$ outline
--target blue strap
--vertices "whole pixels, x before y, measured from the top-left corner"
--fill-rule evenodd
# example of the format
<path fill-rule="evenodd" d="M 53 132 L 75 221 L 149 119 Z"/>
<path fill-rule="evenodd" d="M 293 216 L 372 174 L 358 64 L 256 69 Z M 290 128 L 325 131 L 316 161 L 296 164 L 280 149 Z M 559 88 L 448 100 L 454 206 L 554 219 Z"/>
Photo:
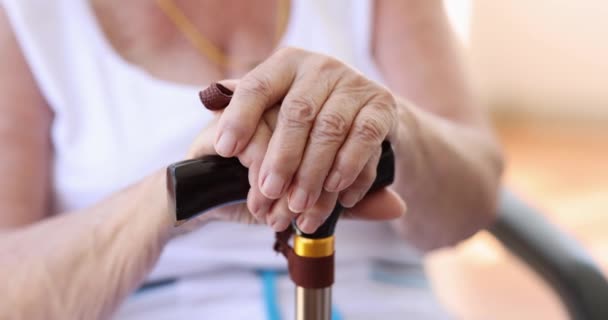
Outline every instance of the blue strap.
<path fill-rule="evenodd" d="M 265 307 L 267 315 L 267 320 L 281 320 L 280 310 L 278 305 L 277 298 L 277 282 L 278 272 L 273 270 L 263 270 L 259 272 L 262 279 L 263 289 L 263 294 L 265 303 Z M 332 314 L 331 316 L 332 320 L 344 320 L 341 314 L 335 306 L 334 304 L 332 307 Z"/>
<path fill-rule="evenodd" d="M 341 314 L 338 309 L 337 309 L 335 305 L 332 305 L 332 312 L 331 316 L 332 320 L 342 320 L 343 318 Z"/>
<path fill-rule="evenodd" d="M 259 273 L 262 279 L 263 287 L 263 293 L 265 304 L 267 316 L 267 320 L 281 320 L 280 312 L 276 297 L 277 297 L 277 287 L 276 283 L 277 273 L 276 271 L 268 270 L 264 270 Z"/>

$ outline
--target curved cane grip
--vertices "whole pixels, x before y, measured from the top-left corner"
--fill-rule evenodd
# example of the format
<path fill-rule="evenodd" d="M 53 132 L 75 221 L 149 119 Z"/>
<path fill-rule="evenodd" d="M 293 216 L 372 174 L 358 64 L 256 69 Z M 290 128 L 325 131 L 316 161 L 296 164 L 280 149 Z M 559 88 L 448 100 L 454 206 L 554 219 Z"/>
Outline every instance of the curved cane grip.
<path fill-rule="evenodd" d="M 247 195 L 250 188 L 248 180 L 248 169 L 241 164 L 237 158 L 225 158 L 218 156 L 206 156 L 202 158 L 182 161 L 171 165 L 167 168 L 167 188 L 171 205 L 175 212 L 176 222 L 181 223 L 213 208 L 227 204 L 246 201 Z M 378 173 L 370 192 L 391 184 L 394 176 L 394 156 L 389 142 L 385 141 L 382 146 L 382 154 L 378 166 Z M 331 223 L 325 223 L 313 236 L 320 237 L 328 232 L 332 234 L 339 214 L 332 214 L 329 220 L 336 220 Z M 339 204 L 334 212 L 342 210 Z"/>
<path fill-rule="evenodd" d="M 183 222 L 216 207 L 232 203 L 245 201 L 250 187 L 248 180 L 248 169 L 242 165 L 237 158 L 225 158 L 215 155 L 180 162 L 170 165 L 167 169 L 167 186 L 170 203 L 174 210 L 177 224 Z"/>

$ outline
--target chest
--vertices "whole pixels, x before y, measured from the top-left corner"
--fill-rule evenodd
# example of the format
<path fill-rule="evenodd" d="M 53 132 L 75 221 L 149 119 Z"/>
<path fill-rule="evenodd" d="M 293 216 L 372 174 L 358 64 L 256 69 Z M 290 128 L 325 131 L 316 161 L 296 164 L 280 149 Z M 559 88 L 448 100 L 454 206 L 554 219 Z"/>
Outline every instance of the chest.
<path fill-rule="evenodd" d="M 126 61 L 106 44 L 104 36 L 90 23 L 92 33 L 86 35 L 71 27 L 64 30 L 63 45 L 50 46 L 43 58 L 48 70 L 59 70 L 41 76 L 47 85 L 43 86 L 51 99 L 55 113 L 52 134 L 55 155 L 54 166 L 55 210 L 60 211 L 81 208 L 94 203 L 114 192 L 127 186 L 156 170 L 160 170 L 173 162 L 183 159 L 190 143 L 211 119 L 212 115 L 204 110 L 198 100 L 198 91 L 207 84 L 222 78 L 205 67 L 196 67 L 175 57 L 163 65 L 168 69 L 189 71 L 200 76 L 192 85 L 158 76 L 140 66 Z M 360 48 L 360 41 L 366 42 L 366 37 L 356 33 L 353 24 L 361 19 L 349 19 L 349 11 L 325 10 L 325 12 L 342 12 L 331 16 L 317 14 L 329 3 L 311 0 L 293 2 L 292 16 L 281 45 L 299 47 L 337 57 L 366 73 L 371 70 Z M 50 30 L 49 38 L 57 38 Z"/>
<path fill-rule="evenodd" d="M 187 84 L 197 84 L 210 82 L 217 79 L 240 77 L 261 61 L 268 57 L 276 47 L 284 31 L 290 12 L 290 0 L 237 1 L 233 0 L 220 1 L 216 0 L 194 1 L 158 0 L 131 6 L 131 10 L 120 11 L 116 6 L 101 6 L 96 9 L 96 15 L 106 37 L 118 55 L 132 64 L 140 67 L 157 78 Z M 147 14 L 136 14 L 142 9 Z"/>

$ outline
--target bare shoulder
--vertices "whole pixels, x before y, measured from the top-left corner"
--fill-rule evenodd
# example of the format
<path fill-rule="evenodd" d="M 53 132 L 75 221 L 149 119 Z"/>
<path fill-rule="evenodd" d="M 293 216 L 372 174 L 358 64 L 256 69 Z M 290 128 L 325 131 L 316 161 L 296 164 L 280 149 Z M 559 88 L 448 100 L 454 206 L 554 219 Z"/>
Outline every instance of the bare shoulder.
<path fill-rule="evenodd" d="M 0 1 L 0 68 L 3 72 L 0 73 L 0 89 L 4 94 L 11 91 L 23 92 L 28 91 L 27 97 L 21 97 L 29 100 L 34 100 L 43 101 L 42 97 L 38 89 L 24 57 L 22 53 L 6 13 Z"/>
<path fill-rule="evenodd" d="M 466 68 L 464 57 L 451 29 L 442 0 L 403 0 L 399 1 L 387 0 L 375 0 L 374 24 L 372 49 L 374 59 L 391 89 L 419 107 L 444 118 L 468 124 L 483 125 L 484 122 L 474 100 L 474 93 Z"/>
<path fill-rule="evenodd" d="M 0 229 L 26 224 L 42 218 L 48 212 L 47 208 L 49 189 L 49 174 L 50 152 L 49 131 L 52 118 L 52 114 L 39 89 L 20 48 L 5 11 L 0 2 L 0 71 L 0 148 L 0 174 L 3 178 L 0 184 Z"/>
<path fill-rule="evenodd" d="M 415 58 L 421 54 L 426 55 L 425 50 L 430 49 L 430 46 L 440 46 L 448 44 L 450 34 L 443 6 L 443 0 L 403 0 L 399 1 L 387 0 L 374 0 L 373 13 L 373 39 L 372 48 L 375 58 L 381 62 L 387 61 L 391 63 L 404 62 L 404 53 Z"/>

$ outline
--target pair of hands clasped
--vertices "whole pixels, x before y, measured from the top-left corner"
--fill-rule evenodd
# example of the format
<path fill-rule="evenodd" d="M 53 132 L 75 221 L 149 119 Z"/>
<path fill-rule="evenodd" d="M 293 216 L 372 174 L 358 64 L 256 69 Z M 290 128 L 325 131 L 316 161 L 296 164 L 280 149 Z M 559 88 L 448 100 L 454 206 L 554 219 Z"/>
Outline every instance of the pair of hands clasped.
<path fill-rule="evenodd" d="M 403 214 L 405 205 L 399 196 L 388 188 L 363 198 L 375 179 L 382 143 L 386 139 L 393 141 L 400 139 L 396 100 L 387 89 L 371 81 L 336 59 L 298 49 L 289 48 L 280 50 L 239 80 L 221 82 L 234 92 L 231 102 L 199 136 L 190 148 L 189 158 L 216 153 L 225 157 L 237 157 L 249 170 L 250 189 L 246 206 L 221 208 L 206 216 L 216 219 L 252 222 L 254 219 L 267 224 L 277 231 L 284 230 L 295 218 L 301 230 L 308 233 L 314 232 L 327 218 L 338 200 L 347 209 L 347 215 L 357 218 L 380 220 L 395 218 Z"/>

